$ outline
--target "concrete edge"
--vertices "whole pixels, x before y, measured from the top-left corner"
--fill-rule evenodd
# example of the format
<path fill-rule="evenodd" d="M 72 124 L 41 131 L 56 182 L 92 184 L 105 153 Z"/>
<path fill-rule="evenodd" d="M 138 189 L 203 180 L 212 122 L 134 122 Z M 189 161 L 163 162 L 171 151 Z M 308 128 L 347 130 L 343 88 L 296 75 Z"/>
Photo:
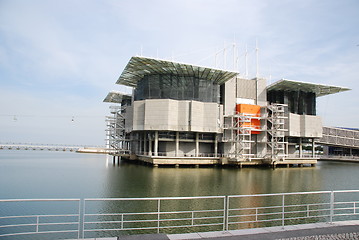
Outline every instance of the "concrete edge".
<path fill-rule="evenodd" d="M 328 228 L 342 226 L 346 226 L 359 225 L 359 220 L 354 220 L 352 221 L 341 221 L 330 223 L 312 223 L 308 224 L 290 225 L 284 227 L 280 226 L 260 228 L 243 229 L 237 230 L 222 231 L 208 232 L 190 233 L 180 234 L 168 234 L 167 237 L 171 240 L 197 239 L 203 239 L 219 237 L 227 237 L 234 236 L 258 234 L 267 233 L 272 233 L 288 231 L 303 230 L 315 229 L 320 228 Z"/>

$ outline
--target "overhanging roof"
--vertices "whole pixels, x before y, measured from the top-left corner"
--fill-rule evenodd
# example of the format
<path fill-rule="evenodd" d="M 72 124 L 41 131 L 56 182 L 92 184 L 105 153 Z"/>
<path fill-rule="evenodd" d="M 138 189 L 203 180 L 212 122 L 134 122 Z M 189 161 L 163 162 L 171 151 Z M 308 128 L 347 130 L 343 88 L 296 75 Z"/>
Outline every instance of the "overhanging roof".
<path fill-rule="evenodd" d="M 108 93 L 108 94 L 103 101 L 103 102 L 114 103 L 121 103 L 123 99 L 131 99 L 131 95 L 123 93 L 116 91 L 112 91 Z"/>
<path fill-rule="evenodd" d="M 280 90 L 285 91 L 294 91 L 299 90 L 305 92 L 311 92 L 315 93 L 317 97 L 323 96 L 340 92 L 351 90 L 351 89 L 343 87 L 321 84 L 309 83 L 305 82 L 282 79 L 272 84 L 267 87 L 267 91 L 271 91 L 272 90 L 276 91 Z"/>
<path fill-rule="evenodd" d="M 183 76 L 193 76 L 210 80 L 218 84 L 222 84 L 234 77 L 238 75 L 238 73 L 234 72 L 210 68 L 181 63 L 164 60 L 149 58 L 145 57 L 133 56 L 130 60 L 119 78 L 116 83 L 132 87 L 136 87 L 138 81 L 146 75 L 155 74 L 169 74 Z"/>

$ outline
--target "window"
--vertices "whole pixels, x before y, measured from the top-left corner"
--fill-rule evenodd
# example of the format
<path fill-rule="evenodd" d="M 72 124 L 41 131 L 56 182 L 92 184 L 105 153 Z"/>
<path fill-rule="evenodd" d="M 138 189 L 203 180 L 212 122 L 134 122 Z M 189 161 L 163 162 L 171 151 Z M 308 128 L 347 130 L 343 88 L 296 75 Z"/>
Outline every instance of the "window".
<path fill-rule="evenodd" d="M 205 102 L 218 102 L 219 89 L 219 85 L 214 83 L 210 80 L 188 76 L 164 75 L 155 74 L 157 75 L 149 75 L 145 76 L 139 81 L 135 90 L 135 100 L 154 99 L 165 99 L 188 100 L 195 100 Z"/>

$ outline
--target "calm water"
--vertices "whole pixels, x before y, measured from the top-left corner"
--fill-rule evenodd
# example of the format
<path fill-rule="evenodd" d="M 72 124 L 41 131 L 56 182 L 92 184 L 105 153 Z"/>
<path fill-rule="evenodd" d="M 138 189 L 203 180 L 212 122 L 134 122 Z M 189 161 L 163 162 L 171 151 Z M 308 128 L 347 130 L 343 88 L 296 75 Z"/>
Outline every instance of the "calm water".
<path fill-rule="evenodd" d="M 0 199 L 55 198 L 102 198 L 125 197 L 159 197 L 232 195 L 329 190 L 340 190 L 359 189 L 359 163 L 319 162 L 316 167 L 272 168 L 184 168 L 153 168 L 148 166 L 129 164 L 123 162 L 119 165 L 112 165 L 112 158 L 104 155 L 86 154 L 67 152 L 0 150 Z M 57 206 L 49 204 L 11 205 L 1 204 L 0 209 L 0 215 L 6 216 L 17 215 L 30 215 L 39 209 L 47 214 L 63 214 L 64 208 L 68 209 L 72 207 Z M 130 208 L 140 211 L 156 211 L 157 204 L 152 202 L 127 205 L 116 203 L 102 202 L 93 206 L 94 212 L 105 213 L 125 212 Z M 187 202 L 174 201 L 166 207 L 176 209 L 194 204 Z M 256 198 L 246 204 L 250 206 L 264 203 L 267 199 Z M 303 203 L 308 199 L 294 198 L 290 201 Z M 210 204 L 202 203 L 201 209 L 211 209 Z M 22 239 L 40 239 L 36 234 Z M 118 236 L 97 234 L 90 237 Z M 41 239 L 54 239 L 45 235 L 41 235 Z M 178 231 L 184 231 L 192 229 L 181 229 Z M 243 227 L 255 227 L 247 225 Z M 255 225 L 256 228 L 263 225 Z M 274 204 L 270 202 L 266 204 Z"/>
<path fill-rule="evenodd" d="M 69 152 L 31 151 L 0 150 L 0 198 L 85 198 L 130 197 L 198 196 L 288 192 L 326 190 L 336 190 L 359 189 L 359 163 L 319 162 L 316 167 L 292 168 L 245 168 L 241 169 L 233 168 L 154 168 L 146 166 L 123 163 L 119 165 L 112 165 L 112 159 L 104 155 L 74 153 Z"/>

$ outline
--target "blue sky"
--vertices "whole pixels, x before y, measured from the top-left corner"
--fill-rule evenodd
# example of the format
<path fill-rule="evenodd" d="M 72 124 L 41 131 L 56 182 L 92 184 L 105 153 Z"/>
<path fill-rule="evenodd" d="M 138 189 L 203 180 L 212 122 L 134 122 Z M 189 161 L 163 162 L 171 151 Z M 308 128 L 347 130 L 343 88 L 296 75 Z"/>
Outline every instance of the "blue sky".
<path fill-rule="evenodd" d="M 239 60 L 239 72 L 244 73 L 244 52 L 248 47 L 249 77 L 255 77 L 255 44 L 257 39 L 259 48 L 259 75 L 268 79 L 268 83 L 284 78 L 288 79 L 350 87 L 351 91 L 318 98 L 318 114 L 322 116 L 324 125 L 333 126 L 358 127 L 359 112 L 358 108 L 359 66 L 359 0 L 279 0 L 275 1 L 255 0 L 128 0 L 60 0 L 0 0 L 0 142 L 37 142 L 103 145 L 105 137 L 105 116 L 108 112 L 108 105 L 101 102 L 109 90 L 129 91 L 128 89 L 114 84 L 131 56 L 139 54 L 201 65 L 214 67 L 214 54 L 224 46 L 228 46 L 226 67 L 232 68 L 230 48 L 235 42 Z M 219 67 L 224 67 L 224 62 L 217 54 Z"/>

